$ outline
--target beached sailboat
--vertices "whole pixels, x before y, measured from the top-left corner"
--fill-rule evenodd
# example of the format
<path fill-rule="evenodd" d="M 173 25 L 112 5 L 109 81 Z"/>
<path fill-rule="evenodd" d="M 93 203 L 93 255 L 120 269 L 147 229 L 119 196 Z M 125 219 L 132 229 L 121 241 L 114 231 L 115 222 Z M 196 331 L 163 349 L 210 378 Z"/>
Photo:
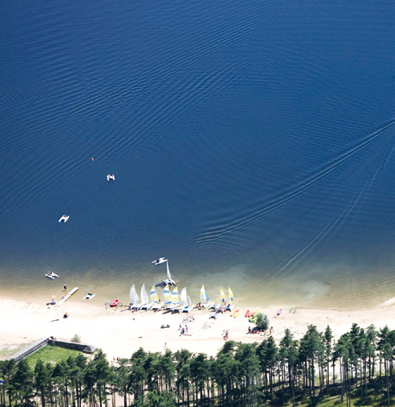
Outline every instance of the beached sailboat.
<path fill-rule="evenodd" d="M 178 310 L 179 307 L 180 309 L 181 304 L 179 292 L 177 287 L 174 287 L 174 288 L 171 295 L 172 301 L 172 306 L 170 309 L 172 312 Z"/>
<path fill-rule="evenodd" d="M 184 287 L 181 292 L 181 306 L 180 311 L 183 312 L 188 313 L 193 309 L 194 305 L 195 304 L 192 304 L 190 299 L 187 293 L 186 287 Z"/>
<path fill-rule="evenodd" d="M 225 309 L 226 305 L 226 298 L 223 289 L 220 289 L 220 301 L 218 304 L 214 303 L 213 303 L 209 306 L 209 310 L 214 310 L 220 312 L 221 312 Z"/>
<path fill-rule="evenodd" d="M 200 290 L 200 308 L 210 308 L 213 304 L 212 302 L 210 303 L 209 297 L 205 288 L 203 284 Z"/>
<path fill-rule="evenodd" d="M 166 285 L 164 289 L 164 309 L 166 310 L 171 309 L 172 305 L 173 307 L 172 296 L 168 285 Z"/>
<path fill-rule="evenodd" d="M 135 284 L 133 284 L 130 290 L 130 306 L 129 306 L 131 310 L 135 310 L 139 308 L 141 305 L 135 286 Z"/>
<path fill-rule="evenodd" d="M 148 305 L 151 306 L 153 305 L 151 304 L 149 304 L 149 298 L 147 292 L 145 288 L 145 283 L 144 283 L 141 289 L 141 304 L 139 308 L 140 310 L 143 309 L 147 309 Z"/>
<path fill-rule="evenodd" d="M 220 303 L 217 308 L 216 310 L 219 311 L 224 311 L 226 308 L 226 299 L 225 294 L 223 290 L 224 289 L 220 289 Z"/>
<path fill-rule="evenodd" d="M 154 311 L 158 311 L 163 305 L 165 303 L 161 302 L 160 303 L 160 299 L 156 291 L 155 285 L 153 285 L 150 291 L 150 301 L 152 304 L 152 305 L 148 310 L 150 309 Z"/>
<path fill-rule="evenodd" d="M 225 310 L 228 311 L 232 311 L 232 310 L 234 306 L 234 300 L 233 293 L 230 287 L 228 287 L 229 300 L 228 305 L 227 305 Z"/>

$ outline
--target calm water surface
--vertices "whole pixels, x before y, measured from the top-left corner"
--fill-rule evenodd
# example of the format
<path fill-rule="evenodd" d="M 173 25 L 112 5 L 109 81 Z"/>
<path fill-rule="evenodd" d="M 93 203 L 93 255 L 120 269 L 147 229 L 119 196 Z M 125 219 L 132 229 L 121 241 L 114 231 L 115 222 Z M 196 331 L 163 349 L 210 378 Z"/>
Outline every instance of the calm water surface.
<path fill-rule="evenodd" d="M 220 288 L 230 286 L 241 303 L 253 299 L 264 304 L 332 306 L 346 307 L 376 304 L 394 296 L 395 236 L 394 71 L 392 2 L 342 1 L 260 1 L 138 2 L 134 1 L 28 2 L 16 1 L 3 3 L 0 19 L 1 52 L 0 57 L 0 138 L 2 181 L 0 200 L 0 284 L 3 293 L 44 293 L 61 287 L 79 285 L 82 291 L 97 291 L 99 300 L 118 296 L 127 301 L 130 284 L 151 286 L 164 276 L 165 268 L 151 266 L 151 261 L 160 256 L 168 256 L 173 276 L 196 302 L 200 285 L 204 283 L 213 299 Z M 48 269 L 62 275 L 56 282 L 43 278 Z M 57 223 L 62 214 L 71 216 L 66 224 Z M 106 174 L 115 173 L 116 182 L 106 182 Z"/>

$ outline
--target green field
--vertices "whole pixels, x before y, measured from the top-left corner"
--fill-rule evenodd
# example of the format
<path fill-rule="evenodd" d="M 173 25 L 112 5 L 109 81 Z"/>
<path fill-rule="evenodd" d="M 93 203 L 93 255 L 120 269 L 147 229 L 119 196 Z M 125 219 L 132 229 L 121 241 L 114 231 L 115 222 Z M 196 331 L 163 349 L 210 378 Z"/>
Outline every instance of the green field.
<path fill-rule="evenodd" d="M 47 345 L 30 356 L 25 359 L 33 369 L 36 363 L 40 359 L 45 363 L 51 363 L 55 364 L 63 360 L 67 359 L 71 356 L 75 357 L 78 354 L 83 352 L 67 349 L 55 346 Z"/>

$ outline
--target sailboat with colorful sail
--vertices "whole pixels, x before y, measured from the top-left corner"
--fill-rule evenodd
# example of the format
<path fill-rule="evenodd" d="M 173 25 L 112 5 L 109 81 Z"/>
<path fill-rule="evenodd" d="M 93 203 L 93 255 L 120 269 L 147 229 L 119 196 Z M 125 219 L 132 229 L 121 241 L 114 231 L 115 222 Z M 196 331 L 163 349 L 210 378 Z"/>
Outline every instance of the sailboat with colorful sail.
<path fill-rule="evenodd" d="M 172 297 L 170 290 L 168 285 L 166 285 L 164 289 L 164 309 L 168 310 L 169 309 L 173 306 Z"/>
<path fill-rule="evenodd" d="M 225 294 L 223 290 L 224 289 L 220 289 L 220 303 L 218 307 L 218 310 L 225 310 L 226 306 L 226 299 Z"/>
<path fill-rule="evenodd" d="M 226 298 L 223 289 L 220 289 L 220 300 L 218 304 L 217 303 L 213 303 L 209 306 L 209 310 L 213 310 L 221 312 L 225 309 L 226 305 Z"/>
<path fill-rule="evenodd" d="M 232 310 L 234 306 L 234 298 L 233 293 L 230 287 L 228 287 L 228 291 L 229 299 L 228 305 L 226 307 L 226 311 L 232 311 Z"/>
<path fill-rule="evenodd" d="M 150 301 L 152 304 L 152 305 L 149 309 L 154 310 L 152 311 L 157 311 L 163 306 L 163 302 L 160 302 L 160 299 L 156 291 L 155 285 L 153 285 L 150 291 Z"/>
<path fill-rule="evenodd" d="M 209 296 L 203 284 L 200 290 L 200 308 L 210 308 L 210 307 L 213 303 L 211 302 L 210 304 Z"/>
<path fill-rule="evenodd" d="M 175 286 L 174 288 L 171 295 L 172 302 L 172 306 L 170 309 L 172 312 L 177 310 L 181 305 L 180 297 L 177 286 L 176 288 Z"/>

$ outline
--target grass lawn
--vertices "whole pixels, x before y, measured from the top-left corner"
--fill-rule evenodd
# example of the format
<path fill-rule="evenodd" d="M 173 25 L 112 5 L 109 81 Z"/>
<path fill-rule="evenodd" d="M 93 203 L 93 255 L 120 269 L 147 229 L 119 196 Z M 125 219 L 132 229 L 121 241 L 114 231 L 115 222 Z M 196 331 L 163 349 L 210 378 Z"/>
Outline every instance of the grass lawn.
<path fill-rule="evenodd" d="M 38 359 L 41 359 L 45 364 L 49 362 L 55 364 L 61 361 L 67 359 L 71 356 L 75 357 L 78 354 L 83 352 L 67 349 L 55 346 L 47 345 L 30 356 L 26 358 L 26 359 L 30 365 L 33 369 Z"/>

